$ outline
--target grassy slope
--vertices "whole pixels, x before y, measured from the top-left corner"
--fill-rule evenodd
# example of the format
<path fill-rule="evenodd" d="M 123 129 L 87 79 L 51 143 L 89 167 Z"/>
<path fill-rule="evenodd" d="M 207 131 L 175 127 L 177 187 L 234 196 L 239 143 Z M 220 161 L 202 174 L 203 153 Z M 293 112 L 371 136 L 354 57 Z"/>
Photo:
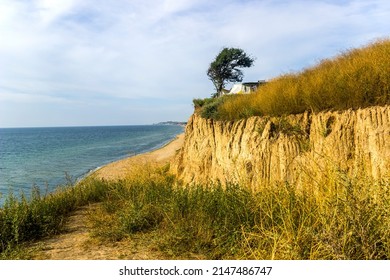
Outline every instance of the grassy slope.
<path fill-rule="evenodd" d="M 335 109 L 361 108 L 373 105 L 390 104 L 390 39 L 384 39 L 362 48 L 349 50 L 334 58 L 321 61 L 318 65 L 300 72 L 282 75 L 273 79 L 258 89 L 257 93 L 249 95 L 236 95 L 214 103 L 212 113 L 206 112 L 209 108 L 203 112 L 202 116 L 225 120 L 233 120 L 256 115 L 260 116 L 264 115 L 279 116 L 300 113 L 309 110 L 316 112 L 324 110 Z"/>
<path fill-rule="evenodd" d="M 9 254 L 25 241 L 36 239 L 60 231 L 62 221 L 70 210 L 79 205 L 96 201 L 102 202 L 89 218 L 93 226 L 92 237 L 105 242 L 116 242 L 140 233 L 148 233 L 151 242 L 169 258 L 189 258 L 195 255 L 204 256 L 209 259 L 388 259 L 390 255 L 390 182 L 386 180 L 376 184 L 362 178 L 352 179 L 336 170 L 331 172 L 320 182 L 310 182 L 300 190 L 290 185 L 281 185 L 266 187 L 255 193 L 236 185 L 228 186 L 225 190 L 219 186 L 180 186 L 176 180 L 163 169 L 153 169 L 141 166 L 131 177 L 118 182 L 106 183 L 94 180 L 87 182 L 81 189 L 75 188 L 67 189 L 46 198 L 34 198 L 32 202 L 9 202 L 0 214 L 1 241 L 3 245 L 3 258 L 16 257 Z M 52 220 L 59 220 L 53 225 Z"/>

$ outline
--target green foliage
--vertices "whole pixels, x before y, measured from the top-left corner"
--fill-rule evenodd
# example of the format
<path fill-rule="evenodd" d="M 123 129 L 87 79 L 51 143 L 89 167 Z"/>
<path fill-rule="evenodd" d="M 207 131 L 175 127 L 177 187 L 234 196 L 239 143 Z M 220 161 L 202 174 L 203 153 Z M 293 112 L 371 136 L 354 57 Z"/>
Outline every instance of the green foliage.
<path fill-rule="evenodd" d="M 232 97 L 229 95 L 225 95 L 220 97 L 215 98 L 195 99 L 193 101 L 195 109 L 195 111 L 199 113 L 203 118 L 210 119 L 219 119 L 219 112 L 218 108 L 228 99 Z"/>
<path fill-rule="evenodd" d="M 256 93 L 245 96 L 236 95 L 219 106 L 217 115 L 222 120 L 232 120 L 254 116 L 278 116 L 301 113 L 308 110 L 315 112 L 326 110 L 342 110 L 352 108 L 362 108 L 374 105 L 384 105 L 390 103 L 390 57 L 390 39 L 383 39 L 363 48 L 347 51 L 334 58 L 323 60 L 317 65 L 299 72 L 282 75 L 271 80 L 259 88 Z"/>
<path fill-rule="evenodd" d="M 218 113 L 218 107 L 223 101 L 223 99 L 221 98 L 216 98 L 211 102 L 210 102 L 203 106 L 201 111 L 201 115 L 203 118 L 212 119 L 217 119 Z"/>
<path fill-rule="evenodd" d="M 221 95 L 224 85 L 228 82 L 241 82 L 243 78 L 243 72 L 238 68 L 245 68 L 250 67 L 254 64 L 254 59 L 247 55 L 242 49 L 236 48 L 223 48 L 221 52 L 217 55 L 215 59 L 210 65 L 208 69 L 207 74 L 209 78 L 213 83 L 215 87 L 216 91 L 214 97 L 218 97 Z"/>
<path fill-rule="evenodd" d="M 201 108 L 205 105 L 210 103 L 213 102 L 213 98 L 206 98 L 204 99 L 193 99 L 194 108 L 197 109 Z"/>
<path fill-rule="evenodd" d="M 23 194 L 21 199 L 17 199 L 13 194 L 9 194 L 3 206 L 0 210 L 0 254 L 7 254 L 11 252 L 21 244 L 27 241 L 31 241 L 40 239 L 44 237 L 59 233 L 63 228 L 66 217 L 78 207 L 92 202 L 99 201 L 105 196 L 107 190 L 105 182 L 86 180 L 82 184 L 72 187 L 60 188 L 52 194 L 45 196 L 41 195 L 38 188 L 32 189 L 31 199 L 26 199 Z"/>

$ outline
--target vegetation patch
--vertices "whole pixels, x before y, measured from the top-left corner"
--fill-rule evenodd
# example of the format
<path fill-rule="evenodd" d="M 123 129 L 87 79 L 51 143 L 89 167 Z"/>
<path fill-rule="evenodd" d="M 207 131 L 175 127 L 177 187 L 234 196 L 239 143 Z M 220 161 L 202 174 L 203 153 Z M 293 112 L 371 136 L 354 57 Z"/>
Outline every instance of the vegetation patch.
<path fill-rule="evenodd" d="M 80 187 L 71 187 L 45 197 L 36 194 L 30 201 L 20 200 L 10 197 L 0 213 L 2 258 L 21 258 L 17 254 L 19 245 L 29 240 L 34 240 L 60 232 L 62 226 L 69 212 L 81 205 L 97 201 L 101 201 L 90 214 L 89 221 L 92 227 L 92 238 L 107 243 L 147 235 L 153 247 L 161 251 L 164 256 L 173 259 L 191 258 L 193 256 L 201 256 L 208 259 L 388 259 L 390 255 L 390 178 L 377 182 L 360 178 L 351 178 L 341 171 L 331 170 L 319 180 L 309 180 L 299 189 L 287 183 L 261 187 L 256 191 L 236 185 L 229 185 L 224 188 L 219 185 L 196 186 L 181 186 L 165 169 L 139 168 L 133 176 L 125 180 L 109 183 L 96 180 L 89 180 Z"/>
<path fill-rule="evenodd" d="M 194 108 L 195 106 L 195 111 L 199 113 L 203 118 L 210 119 L 219 119 L 219 113 L 218 109 L 222 103 L 223 104 L 227 99 L 231 98 L 231 96 L 226 96 L 228 95 L 217 98 L 196 99 L 193 100 Z"/>
<path fill-rule="evenodd" d="M 109 211 L 105 213 L 113 223 L 96 231 L 95 235 L 100 238 L 117 227 L 124 238 L 143 231 L 153 232 L 155 245 L 172 258 L 184 258 L 192 254 L 202 255 L 209 259 L 385 259 L 389 257 L 390 243 L 390 234 L 388 230 L 390 223 L 390 185 L 388 180 L 373 184 L 370 180 L 352 179 L 337 170 L 319 182 L 310 182 L 298 190 L 294 185 L 284 184 L 261 188 L 261 191 L 254 192 L 238 185 L 228 185 L 225 189 L 218 185 L 177 187 L 167 174 L 160 174 L 161 177 L 144 182 L 143 186 L 128 184 L 118 197 L 123 203 L 122 208 L 104 206 L 108 209 L 117 208 L 113 213 Z M 135 211 L 129 205 L 138 204 L 140 211 Z M 111 203 L 118 206 L 118 201 L 112 199 Z"/>
<path fill-rule="evenodd" d="M 305 136 L 305 132 L 304 131 L 299 124 L 294 124 L 288 120 L 287 116 L 282 116 L 284 117 L 276 118 L 275 122 L 271 122 L 271 129 L 270 133 L 272 134 L 273 138 L 277 138 L 282 134 L 289 136 Z"/>
<path fill-rule="evenodd" d="M 365 47 L 347 51 L 334 58 L 322 60 L 318 65 L 305 69 L 301 72 L 285 74 L 268 81 L 265 85 L 259 87 L 256 93 L 247 95 L 236 95 L 219 103 L 216 112 L 211 117 L 223 120 L 235 120 L 252 116 L 279 116 L 302 113 L 306 111 L 318 112 L 325 110 L 343 110 L 351 108 L 356 109 L 376 105 L 385 105 L 390 104 L 390 59 L 390 39 L 381 39 Z"/>
<path fill-rule="evenodd" d="M 53 193 L 48 195 L 41 195 L 38 188 L 33 189 L 30 200 L 23 195 L 19 200 L 13 193 L 9 194 L 4 204 L 0 210 L 0 258 L 7 258 L 11 255 L 14 259 L 19 257 L 14 253 L 20 245 L 26 242 L 37 240 L 60 233 L 69 214 L 80 206 L 95 202 L 102 201 L 109 190 L 108 186 L 105 182 L 87 180 L 76 186 L 64 186 Z"/>

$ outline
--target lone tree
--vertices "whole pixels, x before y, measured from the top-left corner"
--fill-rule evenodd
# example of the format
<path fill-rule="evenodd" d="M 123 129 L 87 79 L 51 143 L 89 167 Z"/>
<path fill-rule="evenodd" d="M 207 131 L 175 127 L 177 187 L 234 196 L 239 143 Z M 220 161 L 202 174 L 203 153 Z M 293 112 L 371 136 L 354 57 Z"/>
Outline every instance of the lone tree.
<path fill-rule="evenodd" d="M 223 48 L 221 52 L 217 55 L 215 59 L 210 65 L 208 69 L 207 74 L 209 78 L 213 83 L 217 92 L 212 97 L 218 97 L 222 95 L 222 91 L 224 87 L 227 82 L 241 82 L 243 79 L 243 72 L 239 68 L 245 68 L 253 66 L 254 59 L 247 55 L 242 49 L 236 48 Z"/>

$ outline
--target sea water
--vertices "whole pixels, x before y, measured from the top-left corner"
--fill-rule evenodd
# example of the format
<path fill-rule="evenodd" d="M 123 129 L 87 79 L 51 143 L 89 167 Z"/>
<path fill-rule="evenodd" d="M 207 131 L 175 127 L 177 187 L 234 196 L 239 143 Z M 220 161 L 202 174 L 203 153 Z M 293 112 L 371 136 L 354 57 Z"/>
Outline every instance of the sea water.
<path fill-rule="evenodd" d="M 146 152 L 161 147 L 183 131 L 183 127 L 175 125 L 142 125 L 138 126 L 116 126 L 94 127 L 68 127 L 46 128 L 0 128 L 0 194 L 0 207 L 4 200 L 5 196 L 10 192 L 16 195 L 23 193 L 28 196 L 33 186 L 37 186 L 42 190 L 50 191 L 61 185 L 65 185 L 70 178 L 75 181 L 97 168 L 114 161 L 137 154 Z"/>

